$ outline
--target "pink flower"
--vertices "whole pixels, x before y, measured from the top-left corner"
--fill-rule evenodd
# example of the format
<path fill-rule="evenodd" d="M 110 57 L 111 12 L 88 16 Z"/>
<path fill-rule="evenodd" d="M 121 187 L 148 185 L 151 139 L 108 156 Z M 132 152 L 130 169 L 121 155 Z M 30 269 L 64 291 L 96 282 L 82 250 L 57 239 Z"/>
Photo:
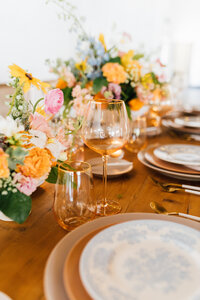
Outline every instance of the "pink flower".
<path fill-rule="evenodd" d="M 69 87 L 73 87 L 75 85 L 76 81 L 76 79 L 72 72 L 69 70 L 70 69 L 64 66 L 61 71 L 61 78 L 62 78 L 67 82 L 67 86 Z"/>
<path fill-rule="evenodd" d="M 14 177 L 13 183 L 15 183 L 17 187 L 17 188 L 20 192 L 26 194 L 24 195 L 30 196 L 36 189 L 38 184 L 38 180 L 34 179 L 35 178 L 27 177 L 25 176 L 20 173 L 16 173 Z"/>
<path fill-rule="evenodd" d="M 38 130 L 44 132 L 48 137 L 52 137 L 53 136 L 51 128 L 48 124 L 44 117 L 40 114 L 36 112 L 35 113 L 30 115 L 30 125 L 31 129 L 36 130 Z"/>
<path fill-rule="evenodd" d="M 81 94 L 81 89 L 80 85 L 75 85 L 77 86 L 73 88 L 72 92 L 72 96 L 75 98 L 80 96 Z"/>
<path fill-rule="evenodd" d="M 63 128 L 61 126 L 58 130 L 58 132 L 56 138 L 62 145 L 66 147 L 66 149 L 70 148 L 71 147 L 73 140 L 72 142 L 73 138 L 72 135 L 65 135 L 65 132 Z"/>
<path fill-rule="evenodd" d="M 48 113 L 55 114 L 59 111 L 63 104 L 64 100 L 63 92 L 59 89 L 58 88 L 56 89 L 51 90 L 46 94 L 45 99 L 45 112 Z"/>
<path fill-rule="evenodd" d="M 104 85 L 101 90 L 101 94 L 107 99 L 120 99 L 121 92 L 121 88 L 120 85 L 113 83 L 109 83 L 107 89 Z"/>
<path fill-rule="evenodd" d="M 90 95 L 88 88 L 87 90 L 86 88 L 82 89 L 78 84 L 73 90 L 72 92 L 72 96 L 74 97 L 73 103 L 73 107 L 76 112 L 76 115 L 79 116 L 84 116 L 86 111 L 88 102 L 94 98 Z"/>
<path fill-rule="evenodd" d="M 127 53 L 119 50 L 118 52 L 118 56 L 121 57 Z"/>

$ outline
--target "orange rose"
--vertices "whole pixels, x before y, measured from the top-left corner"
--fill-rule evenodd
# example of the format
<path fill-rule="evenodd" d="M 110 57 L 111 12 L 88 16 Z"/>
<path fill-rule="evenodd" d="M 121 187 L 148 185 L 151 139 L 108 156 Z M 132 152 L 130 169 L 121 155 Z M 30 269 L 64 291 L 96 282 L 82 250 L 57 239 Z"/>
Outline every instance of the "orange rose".
<path fill-rule="evenodd" d="M 65 81 L 61 78 L 59 78 L 56 85 L 56 88 L 63 89 L 65 89 L 67 86 L 67 82 Z"/>
<path fill-rule="evenodd" d="M 135 111 L 139 110 L 143 107 L 144 103 L 137 98 L 130 100 L 128 103 L 130 107 L 130 109 Z"/>
<path fill-rule="evenodd" d="M 93 81 L 90 81 L 86 83 L 85 88 L 88 89 L 92 87 L 93 85 Z"/>
<path fill-rule="evenodd" d="M 0 149 L 0 178 L 6 178 L 8 177 L 10 172 L 9 171 L 7 158 L 8 156 L 2 149 L 1 147 Z"/>
<path fill-rule="evenodd" d="M 107 63 L 102 67 L 103 75 L 107 78 L 108 82 L 116 83 L 117 84 L 124 83 L 126 79 L 126 73 L 121 65 L 117 63 Z"/>
<path fill-rule="evenodd" d="M 105 98 L 101 93 L 102 92 L 98 92 L 94 97 L 94 100 L 102 99 L 106 99 Z"/>
<path fill-rule="evenodd" d="M 39 178 L 49 173 L 51 166 L 51 159 L 46 149 L 42 149 L 38 147 L 34 147 L 36 148 L 31 149 L 28 156 L 26 156 L 24 161 L 24 165 L 19 165 L 17 171 L 22 173 L 25 176 L 36 178 Z"/>

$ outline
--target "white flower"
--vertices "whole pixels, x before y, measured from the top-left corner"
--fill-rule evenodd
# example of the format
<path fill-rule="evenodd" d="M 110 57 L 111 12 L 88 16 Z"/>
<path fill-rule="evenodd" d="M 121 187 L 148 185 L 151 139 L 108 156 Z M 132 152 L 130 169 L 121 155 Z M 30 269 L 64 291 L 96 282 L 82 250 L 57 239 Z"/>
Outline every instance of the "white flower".
<path fill-rule="evenodd" d="M 8 137 L 14 136 L 17 133 L 24 130 L 24 126 L 17 124 L 17 122 L 15 120 L 8 116 L 5 118 L 4 119 L 1 115 L 0 118 L 0 134 L 2 134 Z"/>
<path fill-rule="evenodd" d="M 66 147 L 62 145 L 59 141 L 55 139 L 54 138 L 53 142 L 51 138 L 51 142 L 46 145 L 46 148 L 49 149 L 52 154 L 57 161 L 62 151 L 63 152 L 66 148 Z"/>
<path fill-rule="evenodd" d="M 59 158 L 60 161 L 66 161 L 67 159 L 67 153 L 65 152 L 61 152 Z"/>
<path fill-rule="evenodd" d="M 33 130 L 33 129 L 28 132 L 33 136 L 30 141 L 33 144 L 37 147 L 42 148 L 46 147 L 47 137 L 45 133 L 38 130 Z"/>

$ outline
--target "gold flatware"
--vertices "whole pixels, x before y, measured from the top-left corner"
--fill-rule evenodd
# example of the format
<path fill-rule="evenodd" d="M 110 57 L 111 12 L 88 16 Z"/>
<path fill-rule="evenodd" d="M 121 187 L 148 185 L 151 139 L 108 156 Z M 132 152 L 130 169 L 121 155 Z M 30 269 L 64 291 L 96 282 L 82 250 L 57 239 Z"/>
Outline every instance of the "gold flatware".
<path fill-rule="evenodd" d="M 200 187 L 196 186 L 187 185 L 174 183 L 164 183 L 160 182 L 154 178 L 151 177 L 152 181 L 157 185 L 163 189 L 164 191 L 172 193 L 177 191 L 181 190 L 187 193 L 195 194 L 196 195 L 200 195 Z"/>
<path fill-rule="evenodd" d="M 165 207 L 164 207 L 158 203 L 156 202 L 150 202 L 150 206 L 155 212 L 159 214 L 172 215 L 176 215 L 190 219 L 197 221 L 199 221 L 200 223 L 200 217 L 195 216 L 187 214 L 176 212 L 168 212 Z"/>

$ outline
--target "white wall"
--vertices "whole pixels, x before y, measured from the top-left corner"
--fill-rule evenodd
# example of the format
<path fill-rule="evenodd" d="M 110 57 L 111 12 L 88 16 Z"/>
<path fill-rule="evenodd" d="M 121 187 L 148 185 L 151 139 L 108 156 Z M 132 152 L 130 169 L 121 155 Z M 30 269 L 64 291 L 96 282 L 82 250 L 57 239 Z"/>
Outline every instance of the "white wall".
<path fill-rule="evenodd" d="M 200 27 L 200 20 L 199 16 L 200 6 L 200 0 L 100 0 L 71 0 L 71 3 L 76 5 L 80 14 L 86 17 L 86 21 L 85 26 L 87 31 L 95 35 L 102 31 L 108 39 L 112 34 L 115 38 L 117 34 L 112 33 L 112 28 L 114 23 L 117 25 L 118 31 L 125 31 L 130 33 L 133 38 L 133 47 L 137 47 L 142 44 L 150 51 L 158 48 L 164 45 L 171 45 L 172 42 L 184 42 L 193 44 L 193 50 L 190 72 L 190 83 L 194 86 L 200 86 L 200 41 L 199 37 Z M 57 18 L 56 7 L 52 4 L 45 5 L 45 0 L 0 0 L 0 64 L 1 68 L 0 77 L 0 83 L 5 83 L 8 79 L 8 71 L 7 66 L 13 63 L 17 64 L 33 73 L 34 76 L 44 80 L 53 78 L 44 62 L 46 58 L 54 59 L 58 57 L 64 58 L 68 58 L 74 54 L 76 37 L 68 32 L 68 24 L 61 21 Z"/>

